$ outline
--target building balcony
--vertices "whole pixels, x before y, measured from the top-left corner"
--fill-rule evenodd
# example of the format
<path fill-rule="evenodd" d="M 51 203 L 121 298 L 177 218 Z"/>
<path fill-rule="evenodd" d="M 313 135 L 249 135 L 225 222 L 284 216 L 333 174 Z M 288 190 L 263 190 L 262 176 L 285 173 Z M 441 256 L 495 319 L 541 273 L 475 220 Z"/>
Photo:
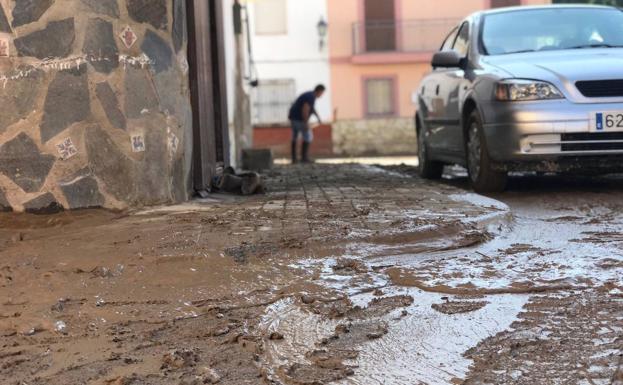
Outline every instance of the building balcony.
<path fill-rule="evenodd" d="M 350 61 L 355 64 L 371 64 L 394 63 L 423 62 L 430 61 L 433 52 L 438 50 L 444 39 L 453 27 L 457 25 L 459 21 L 455 19 L 430 19 L 426 20 L 409 20 L 362 22 L 354 23 L 352 27 L 352 36 L 353 56 Z"/>

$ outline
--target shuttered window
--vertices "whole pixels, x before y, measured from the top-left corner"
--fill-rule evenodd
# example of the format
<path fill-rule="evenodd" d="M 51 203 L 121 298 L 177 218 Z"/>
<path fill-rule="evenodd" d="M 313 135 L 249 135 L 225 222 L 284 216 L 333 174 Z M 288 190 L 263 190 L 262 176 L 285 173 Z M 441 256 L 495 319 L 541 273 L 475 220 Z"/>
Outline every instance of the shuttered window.
<path fill-rule="evenodd" d="M 366 115 L 369 117 L 373 117 L 392 116 L 397 114 L 395 95 L 395 81 L 391 78 L 377 78 L 375 79 L 367 79 L 364 84 L 365 84 L 366 108 Z"/>

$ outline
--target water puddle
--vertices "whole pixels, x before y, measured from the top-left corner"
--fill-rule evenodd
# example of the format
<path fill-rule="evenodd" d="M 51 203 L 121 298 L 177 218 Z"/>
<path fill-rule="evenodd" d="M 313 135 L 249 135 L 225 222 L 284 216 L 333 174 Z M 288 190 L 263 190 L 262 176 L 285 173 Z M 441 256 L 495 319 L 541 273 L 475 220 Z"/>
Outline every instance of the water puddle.
<path fill-rule="evenodd" d="M 505 295 L 489 296 L 472 300 L 459 300 L 464 303 L 484 303 L 484 307 L 463 313 L 445 314 L 432 307 L 454 300 L 439 294 L 426 293 L 416 289 L 391 289 L 385 290 L 384 297 L 399 296 L 411 296 L 414 302 L 409 306 L 397 308 L 376 319 L 366 319 L 365 322 L 383 322 L 388 325 L 387 334 L 380 338 L 350 348 L 359 351 L 356 359 L 346 361 L 346 364 L 355 368 L 354 375 L 334 383 L 344 385 L 409 385 L 423 383 L 434 385 L 448 384 L 464 378 L 472 361 L 463 357 L 465 352 L 483 340 L 509 328 L 527 301 L 528 295 Z M 263 317 L 262 326 L 268 333 L 277 332 L 285 337 L 280 341 L 272 341 L 268 344 L 265 364 L 273 376 L 279 376 L 280 368 L 296 363 L 310 364 L 308 352 L 323 348 L 322 341 L 331 337 L 338 325 L 350 322 L 343 319 L 328 319 L 312 314 L 301 308 L 297 301 L 287 299 L 271 306 Z M 372 294 L 359 294 L 350 297 L 353 303 L 365 306 L 374 298 Z"/>
<path fill-rule="evenodd" d="M 406 309 L 409 315 L 391 324 L 388 334 L 383 338 L 372 342 L 364 347 L 355 363 L 358 367 L 354 376 L 337 384 L 346 385 L 408 385 L 422 383 L 433 385 L 445 385 L 464 378 L 472 361 L 463 357 L 463 353 L 475 346 L 481 341 L 509 328 L 527 301 L 529 296 L 507 295 L 491 296 L 477 299 L 488 303 L 483 309 L 463 314 L 445 314 L 433 309 L 431 305 L 444 303 L 443 295 L 437 295 L 415 290 L 401 290 L 400 294 L 412 295 L 415 303 Z"/>
<path fill-rule="evenodd" d="M 395 253 L 390 249 L 386 255 L 382 255 L 382 250 L 375 250 L 373 257 L 367 259 L 371 264 L 392 265 L 404 269 L 422 284 L 429 287 L 446 286 L 457 288 L 466 287 L 494 291 L 529 282 L 542 286 L 564 283 L 579 287 L 596 286 L 609 282 L 623 282 L 623 235 L 623 217 L 611 208 L 580 205 L 576 208 L 562 209 L 547 201 L 528 205 L 523 200 L 510 202 L 515 220 L 508 225 L 502 224 L 496 237 L 484 243 L 461 249 L 419 252 L 415 253 Z"/>

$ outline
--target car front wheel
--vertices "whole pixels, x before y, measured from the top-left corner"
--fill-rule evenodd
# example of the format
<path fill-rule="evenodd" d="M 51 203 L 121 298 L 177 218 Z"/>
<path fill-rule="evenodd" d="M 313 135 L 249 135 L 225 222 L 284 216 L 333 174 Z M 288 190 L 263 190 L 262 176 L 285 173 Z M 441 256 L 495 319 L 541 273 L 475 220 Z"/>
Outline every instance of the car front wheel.
<path fill-rule="evenodd" d="M 483 131 L 482 120 L 478 112 L 474 111 L 471 115 L 468 122 L 467 143 L 466 142 L 467 152 L 467 161 L 468 171 L 471 183 L 475 191 L 481 193 L 499 192 L 504 191 L 507 183 L 507 173 L 493 169 Z"/>

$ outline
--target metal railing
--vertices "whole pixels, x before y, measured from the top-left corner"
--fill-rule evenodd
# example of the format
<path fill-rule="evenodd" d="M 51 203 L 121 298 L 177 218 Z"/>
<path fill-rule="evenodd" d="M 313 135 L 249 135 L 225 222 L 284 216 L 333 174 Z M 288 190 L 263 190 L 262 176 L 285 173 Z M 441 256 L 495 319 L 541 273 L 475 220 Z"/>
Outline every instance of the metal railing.
<path fill-rule="evenodd" d="M 354 23 L 352 27 L 353 53 L 356 54 L 398 52 L 411 53 L 435 51 L 439 49 L 444 39 L 460 21 L 455 19 L 430 19 L 426 20 L 409 20 L 362 22 Z"/>

